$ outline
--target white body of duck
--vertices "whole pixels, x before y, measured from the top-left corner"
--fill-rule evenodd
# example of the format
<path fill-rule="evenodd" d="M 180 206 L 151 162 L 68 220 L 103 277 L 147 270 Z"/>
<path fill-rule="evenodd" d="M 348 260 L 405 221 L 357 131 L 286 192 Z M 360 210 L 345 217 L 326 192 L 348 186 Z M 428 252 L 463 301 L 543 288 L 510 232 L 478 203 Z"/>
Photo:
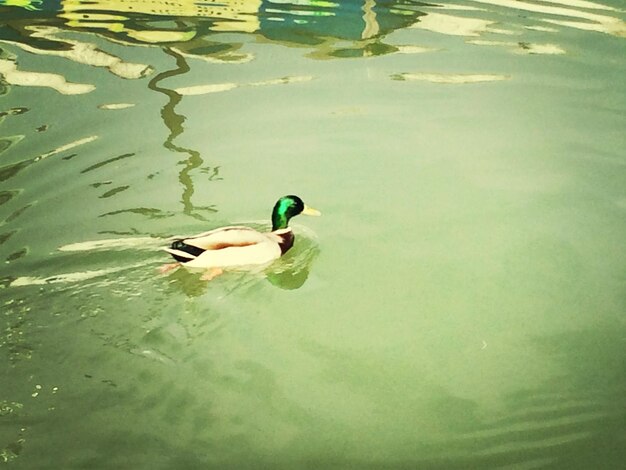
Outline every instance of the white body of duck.
<path fill-rule="evenodd" d="M 284 229 L 266 233 L 262 233 L 248 227 L 240 226 L 230 226 L 217 229 L 194 236 L 175 241 L 170 248 L 165 248 L 176 260 L 189 267 L 196 268 L 225 268 L 267 264 L 277 259 L 293 245 L 294 236 L 291 228 Z"/>
<path fill-rule="evenodd" d="M 178 263 L 166 266 L 162 273 L 180 264 L 193 268 L 202 268 L 221 273 L 222 269 L 263 265 L 268 264 L 279 258 L 294 245 L 294 235 L 292 230 L 288 225 L 289 219 L 298 214 L 320 215 L 319 211 L 306 206 L 299 197 L 291 195 L 280 198 L 275 205 L 272 214 L 272 232 L 262 233 L 249 227 L 241 226 L 229 226 L 216 229 L 193 236 L 176 239 L 165 251 L 171 254 Z M 207 279 L 214 277 L 210 275 Z"/>

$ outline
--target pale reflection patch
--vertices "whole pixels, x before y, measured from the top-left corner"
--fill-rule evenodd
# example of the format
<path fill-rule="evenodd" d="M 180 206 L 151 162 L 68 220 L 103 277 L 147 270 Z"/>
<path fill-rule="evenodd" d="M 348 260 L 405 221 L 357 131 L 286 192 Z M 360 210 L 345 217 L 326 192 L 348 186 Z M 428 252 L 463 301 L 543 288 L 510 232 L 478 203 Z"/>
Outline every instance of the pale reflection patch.
<path fill-rule="evenodd" d="M 465 11 L 484 11 L 484 9 L 478 7 L 466 5 L 452 4 L 437 4 L 436 7 L 441 10 Z"/>
<path fill-rule="evenodd" d="M 96 44 L 67 39 L 62 39 L 54 36 L 62 31 L 58 28 L 46 26 L 28 26 L 27 30 L 34 31 L 32 37 L 45 39 L 69 45 L 71 47 L 66 50 L 50 50 L 37 48 L 23 42 L 18 42 L 4 41 L 33 54 L 61 57 L 80 64 L 96 67 L 105 67 L 112 73 L 121 78 L 130 79 L 138 79 L 150 74 L 153 70 L 150 66 L 143 64 L 125 62 L 121 58 L 105 52 L 97 48 Z"/>
<path fill-rule="evenodd" d="M 397 46 L 397 53 L 402 54 L 418 54 L 436 51 L 438 49 L 418 46 L 404 45 L 402 46 Z"/>
<path fill-rule="evenodd" d="M 11 85 L 30 87 L 46 87 L 51 88 L 64 95 L 74 95 L 88 93 L 94 90 L 95 86 L 91 84 L 84 84 L 67 82 L 64 76 L 58 74 L 22 71 L 17 69 L 17 65 L 14 61 L 5 59 L 0 59 L 0 73 L 4 77 L 4 81 Z"/>
<path fill-rule="evenodd" d="M 489 26 L 495 23 L 492 21 L 475 18 L 465 18 L 451 15 L 436 13 L 429 13 L 411 27 L 421 29 L 443 34 L 461 36 L 478 36 L 482 33 L 489 31 Z"/>
<path fill-rule="evenodd" d="M 500 46 L 507 47 L 513 49 L 513 52 L 519 54 L 558 55 L 567 53 L 564 49 L 557 45 L 553 44 L 537 44 L 522 42 L 499 41 L 477 40 L 469 40 L 468 43 L 475 45 Z"/>
<path fill-rule="evenodd" d="M 558 32 L 558 29 L 549 27 L 541 26 L 524 26 L 525 29 L 536 31 L 543 32 L 555 33 Z"/>
<path fill-rule="evenodd" d="M 527 2 L 516 0 L 472 0 L 474 2 L 510 8 L 538 13 L 543 13 L 549 15 L 580 19 L 585 21 L 558 20 L 551 18 L 542 18 L 542 21 L 554 24 L 585 30 L 601 32 L 621 37 L 626 37 L 626 23 L 621 19 L 614 17 L 576 9 L 575 7 L 579 7 L 609 10 L 613 10 L 612 8 L 586 1 L 558 1 L 554 0 L 549 3 L 565 5 L 563 7 Z"/>
<path fill-rule="evenodd" d="M 191 31 L 154 31 L 145 30 L 141 31 L 127 31 L 128 36 L 141 42 L 157 44 L 166 43 L 173 43 L 189 41 L 195 37 L 195 32 Z"/>
<path fill-rule="evenodd" d="M 74 148 L 94 141 L 99 137 L 95 135 L 91 136 L 85 138 L 74 141 L 59 147 L 43 154 L 37 157 L 36 160 L 41 160 L 57 154 Z"/>
<path fill-rule="evenodd" d="M 163 244 L 163 239 L 148 237 L 134 237 L 132 238 L 125 238 L 111 239 L 95 240 L 75 243 L 64 245 L 58 248 L 59 251 L 68 252 L 74 252 L 100 250 L 125 249 L 140 249 L 153 250 Z"/>
<path fill-rule="evenodd" d="M 103 104 L 98 106 L 99 109 L 108 110 L 118 110 L 130 108 L 135 106 L 135 104 L 129 103 L 114 103 L 110 104 Z"/>
<path fill-rule="evenodd" d="M 187 87 L 183 87 L 175 89 L 174 91 L 181 95 L 186 96 L 200 95 L 228 91 L 239 87 L 240 85 L 233 83 L 225 83 L 221 84 L 214 84 L 200 85 Z"/>
<path fill-rule="evenodd" d="M 69 273 L 45 277 L 35 277 L 23 276 L 16 279 L 10 283 L 9 287 L 21 287 L 35 285 L 42 285 L 58 283 L 67 283 L 83 281 L 98 277 L 118 271 L 120 269 L 115 269 L 106 269 L 100 270 Z"/>
<path fill-rule="evenodd" d="M 610 11 L 620 11 L 612 7 L 594 2 L 587 1 L 583 0 L 543 0 L 544 3 L 550 3 L 563 5 L 568 7 L 581 8 L 594 9 L 598 9 Z"/>
<path fill-rule="evenodd" d="M 403 81 L 423 81 L 440 84 L 468 84 L 486 82 L 502 81 L 511 78 L 507 75 L 491 74 L 449 74 L 427 73 L 402 73 L 393 75 L 391 79 Z"/>
<path fill-rule="evenodd" d="M 254 59 L 254 55 L 251 53 L 244 53 L 229 51 L 223 53 L 218 56 L 203 55 L 199 55 L 185 52 L 183 49 L 172 47 L 171 50 L 176 53 L 186 58 L 192 58 L 197 60 L 201 60 L 205 62 L 219 64 L 240 64 L 249 62 Z"/>
<path fill-rule="evenodd" d="M 32 277 L 26 276 L 18 277 L 9 284 L 9 287 L 20 287 L 36 285 L 44 285 L 62 283 L 73 283 L 92 279 L 134 268 L 144 266 L 143 263 L 128 266 L 98 270 L 86 271 L 60 274 L 46 277 Z"/>
<path fill-rule="evenodd" d="M 306 82 L 313 80 L 313 76 L 292 76 L 258 82 L 253 82 L 246 84 L 227 83 L 219 84 L 215 84 L 199 85 L 187 87 L 182 87 L 174 90 L 180 95 L 187 96 L 199 95 L 229 91 L 238 88 L 248 86 L 261 86 L 287 84 Z"/>
<path fill-rule="evenodd" d="M 163 239 L 151 237 L 134 237 L 132 238 L 106 239 L 81 242 L 65 245 L 58 248 L 59 251 L 66 252 L 91 252 L 99 250 L 121 250 L 128 249 L 153 251 L 164 243 Z M 65 273 L 43 277 L 38 277 L 24 276 L 17 278 L 10 283 L 9 287 L 19 287 L 35 285 L 61 284 L 74 283 L 92 279 L 127 270 L 145 266 L 146 262 L 127 265 L 112 268 Z"/>
<path fill-rule="evenodd" d="M 545 21 L 549 23 L 587 31 L 591 31 L 604 33 L 626 38 L 626 23 L 616 19 L 609 23 L 593 23 L 558 20 L 550 20 L 546 19 Z"/>

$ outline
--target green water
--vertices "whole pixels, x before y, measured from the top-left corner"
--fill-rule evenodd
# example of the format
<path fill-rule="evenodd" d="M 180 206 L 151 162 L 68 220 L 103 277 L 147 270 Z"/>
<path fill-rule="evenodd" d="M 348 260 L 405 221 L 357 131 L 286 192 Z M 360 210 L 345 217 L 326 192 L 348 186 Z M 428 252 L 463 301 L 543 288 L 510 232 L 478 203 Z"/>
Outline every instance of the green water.
<path fill-rule="evenodd" d="M 429 4 L 409 1 L 290 2 L 36 2 L 4 0 L 0 4 L 0 461 L 21 469 L 277 469 L 623 469 L 626 445 L 626 14 L 623 2 L 464 0 Z M 324 214 L 321 218 L 295 217 L 296 245 L 285 257 L 261 273 L 229 272 L 209 282 L 183 269 L 159 276 L 156 268 L 172 260 L 160 249 L 169 237 L 241 222 L 267 228 L 273 203 L 283 194 L 297 194 Z"/>

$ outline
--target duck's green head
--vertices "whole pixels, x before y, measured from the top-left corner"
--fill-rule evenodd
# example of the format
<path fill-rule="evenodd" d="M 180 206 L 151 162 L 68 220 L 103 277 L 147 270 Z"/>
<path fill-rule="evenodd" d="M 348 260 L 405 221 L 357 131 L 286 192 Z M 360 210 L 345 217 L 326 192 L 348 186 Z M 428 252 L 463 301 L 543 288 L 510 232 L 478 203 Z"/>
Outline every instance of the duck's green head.
<path fill-rule="evenodd" d="M 295 216 L 301 214 L 317 216 L 321 215 L 320 212 L 305 205 L 299 197 L 294 195 L 289 195 L 281 198 L 277 201 L 273 209 L 272 216 L 272 229 L 273 231 L 285 228 L 287 227 L 290 219 Z"/>

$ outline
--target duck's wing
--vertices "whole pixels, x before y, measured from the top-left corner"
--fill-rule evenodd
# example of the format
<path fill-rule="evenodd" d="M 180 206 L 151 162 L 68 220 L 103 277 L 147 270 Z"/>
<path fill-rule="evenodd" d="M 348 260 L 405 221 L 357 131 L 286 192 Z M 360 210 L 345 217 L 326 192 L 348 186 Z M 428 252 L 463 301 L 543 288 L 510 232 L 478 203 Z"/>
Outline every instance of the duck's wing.
<path fill-rule="evenodd" d="M 217 229 L 180 240 L 186 244 L 204 251 L 209 250 L 218 250 L 231 247 L 240 247 L 263 243 L 268 241 L 268 236 L 246 226 L 231 226 Z"/>
<path fill-rule="evenodd" d="M 228 226 L 202 233 L 194 236 L 175 239 L 169 248 L 163 248 L 174 257 L 179 262 L 186 263 L 195 260 L 203 254 L 210 252 L 223 254 L 226 249 L 251 247 L 268 243 L 268 241 L 274 241 L 267 234 L 263 234 L 251 228 L 243 226 Z M 226 252 L 232 252 L 230 249 Z"/>

